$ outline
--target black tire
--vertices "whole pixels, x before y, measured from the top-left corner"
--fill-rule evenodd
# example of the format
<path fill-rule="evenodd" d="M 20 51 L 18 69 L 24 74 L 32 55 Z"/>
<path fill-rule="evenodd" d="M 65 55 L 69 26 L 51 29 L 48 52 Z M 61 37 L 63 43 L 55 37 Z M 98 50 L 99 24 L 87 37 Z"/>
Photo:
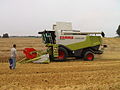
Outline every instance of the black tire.
<path fill-rule="evenodd" d="M 58 53 L 59 55 L 57 58 L 57 60 L 62 60 L 60 61 L 66 60 L 67 56 L 68 58 L 68 53 L 66 49 L 62 47 L 59 47 Z"/>
<path fill-rule="evenodd" d="M 83 60 L 84 59 L 86 61 L 93 61 L 94 59 L 94 54 L 90 51 L 86 51 L 84 54 Z"/>

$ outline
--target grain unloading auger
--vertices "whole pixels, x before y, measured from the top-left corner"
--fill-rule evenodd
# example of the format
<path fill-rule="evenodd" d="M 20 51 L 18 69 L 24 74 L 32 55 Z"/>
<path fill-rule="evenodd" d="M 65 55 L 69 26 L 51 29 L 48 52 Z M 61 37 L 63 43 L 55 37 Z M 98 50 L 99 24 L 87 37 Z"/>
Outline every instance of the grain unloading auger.
<path fill-rule="evenodd" d="M 58 22 L 54 25 L 53 26 L 53 30 L 46 30 L 42 32 L 40 32 L 38 33 L 42 35 L 43 42 L 47 45 L 45 46 L 48 47 L 48 51 L 47 49 L 49 55 L 49 59 L 52 61 L 53 60 L 65 60 L 69 57 L 83 58 L 84 60 L 91 61 L 94 59 L 94 55 L 97 54 L 102 54 L 103 52 L 100 47 L 102 46 L 104 49 L 105 45 L 102 45 L 102 37 L 97 35 L 101 34 L 104 38 L 105 34 L 102 32 L 81 32 L 78 30 L 72 30 L 72 24 L 67 22 Z"/>

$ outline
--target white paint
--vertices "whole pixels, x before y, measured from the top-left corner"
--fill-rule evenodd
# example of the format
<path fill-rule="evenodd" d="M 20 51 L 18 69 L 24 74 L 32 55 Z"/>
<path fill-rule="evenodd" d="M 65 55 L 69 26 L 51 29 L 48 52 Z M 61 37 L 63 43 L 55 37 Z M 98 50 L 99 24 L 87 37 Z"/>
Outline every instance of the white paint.
<path fill-rule="evenodd" d="M 81 42 L 86 40 L 86 35 L 62 35 L 62 30 L 67 30 L 65 31 L 69 30 L 67 31 L 71 30 L 72 32 L 72 23 L 70 22 L 57 22 L 54 27 L 55 32 L 56 36 L 56 44 L 68 45 L 71 44 Z M 60 39 L 60 36 L 73 36 L 73 39 Z"/>
<path fill-rule="evenodd" d="M 86 35 L 63 35 L 66 36 L 73 36 L 73 39 L 63 39 L 63 40 L 59 38 L 59 40 L 58 44 L 67 45 L 73 44 L 76 43 L 82 42 L 86 40 Z"/>

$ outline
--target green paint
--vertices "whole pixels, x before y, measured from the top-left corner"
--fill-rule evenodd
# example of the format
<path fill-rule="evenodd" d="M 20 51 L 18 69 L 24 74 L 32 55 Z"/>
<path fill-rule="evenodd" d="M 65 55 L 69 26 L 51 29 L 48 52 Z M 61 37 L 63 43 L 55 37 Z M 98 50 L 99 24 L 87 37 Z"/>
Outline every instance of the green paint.
<path fill-rule="evenodd" d="M 101 45 L 102 44 L 102 40 L 101 36 L 86 36 L 86 40 L 78 43 L 75 43 L 68 45 L 65 46 L 72 50 L 76 50 L 84 48 L 91 47 L 98 45 Z M 53 57 L 58 57 L 58 48 L 59 44 L 48 44 L 45 46 L 50 47 L 52 46 L 53 48 Z M 47 51 L 50 52 L 52 51 Z M 49 54 L 50 54 L 50 53 L 49 52 Z"/>
<path fill-rule="evenodd" d="M 102 43 L 102 40 L 100 36 L 86 36 L 86 40 L 82 42 L 70 44 L 71 45 L 67 45 L 65 46 L 72 50 L 75 50 L 85 48 L 94 46 L 99 45 L 103 44 Z"/>
<path fill-rule="evenodd" d="M 60 45 L 56 44 L 48 44 L 45 46 L 49 47 L 53 47 L 53 53 L 50 48 L 49 50 L 48 48 L 48 52 L 51 56 L 51 52 L 52 53 L 54 57 L 58 57 L 58 46 Z"/>

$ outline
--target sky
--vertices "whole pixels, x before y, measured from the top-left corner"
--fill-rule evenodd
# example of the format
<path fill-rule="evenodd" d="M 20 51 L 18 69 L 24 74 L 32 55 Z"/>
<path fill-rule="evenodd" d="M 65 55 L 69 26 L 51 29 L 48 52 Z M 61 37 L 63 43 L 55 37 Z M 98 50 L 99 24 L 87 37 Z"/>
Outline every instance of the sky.
<path fill-rule="evenodd" d="M 48 29 L 48 30 L 52 29 L 52 25 L 56 23 L 57 22 L 72 22 L 73 26 L 73 29 L 78 30 L 82 31 L 80 32 L 85 32 L 90 31 L 88 32 L 97 31 L 104 31 L 107 37 L 111 37 L 116 36 L 116 31 L 118 27 L 119 24 L 120 26 L 120 0 L 0 0 L 0 35 L 2 35 L 4 33 L 8 33 L 15 36 L 18 35 L 20 36 L 35 35 L 37 36 L 39 31 L 43 31 L 44 29 Z"/>

